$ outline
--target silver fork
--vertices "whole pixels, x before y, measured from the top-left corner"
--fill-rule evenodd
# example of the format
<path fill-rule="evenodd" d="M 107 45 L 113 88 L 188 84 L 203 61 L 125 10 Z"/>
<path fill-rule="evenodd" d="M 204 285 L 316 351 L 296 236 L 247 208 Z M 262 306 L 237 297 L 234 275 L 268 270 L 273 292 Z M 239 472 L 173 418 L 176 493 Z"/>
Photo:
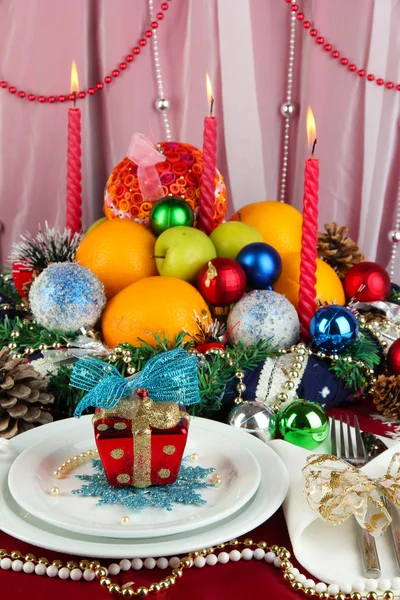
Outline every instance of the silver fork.
<path fill-rule="evenodd" d="M 347 414 L 346 421 L 344 425 L 342 415 L 339 419 L 339 439 L 337 439 L 335 418 L 332 418 L 331 427 L 331 442 L 332 446 L 331 450 L 332 454 L 340 458 L 344 459 L 352 465 L 358 468 L 364 466 L 367 462 L 367 455 L 361 435 L 359 424 L 356 415 L 354 418 L 355 440 L 355 446 L 353 442 L 349 417 Z M 381 569 L 375 541 L 374 537 L 366 530 L 359 525 L 357 528 L 357 534 L 360 547 L 365 575 L 371 578 L 381 578 Z M 347 446 L 346 448 L 345 437 L 347 437 Z M 347 430 L 345 435 L 345 429 Z"/>

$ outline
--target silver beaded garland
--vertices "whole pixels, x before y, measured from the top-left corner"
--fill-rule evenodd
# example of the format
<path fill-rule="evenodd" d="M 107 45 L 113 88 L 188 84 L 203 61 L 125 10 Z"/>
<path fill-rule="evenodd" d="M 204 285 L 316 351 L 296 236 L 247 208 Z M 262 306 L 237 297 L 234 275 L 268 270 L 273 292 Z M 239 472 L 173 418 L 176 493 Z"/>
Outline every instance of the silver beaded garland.
<path fill-rule="evenodd" d="M 395 223 L 394 230 L 389 232 L 389 240 L 392 244 L 392 248 L 388 268 L 388 272 L 391 279 L 393 280 L 396 260 L 397 250 L 397 246 L 400 241 L 400 178 L 399 183 L 398 189 L 396 209 Z"/>
<path fill-rule="evenodd" d="M 155 103 L 155 107 L 161 113 L 165 131 L 165 141 L 171 141 L 171 132 L 168 115 L 168 110 L 170 107 L 170 101 L 165 96 L 160 61 L 160 55 L 159 50 L 157 29 L 152 29 L 152 45 L 154 65 L 157 85 L 158 98 Z M 148 0 L 148 7 L 150 20 L 154 22 L 154 7 L 153 0 Z"/>
<path fill-rule="evenodd" d="M 290 29 L 289 52 L 289 57 L 287 77 L 286 102 L 280 108 L 281 113 L 285 120 L 284 125 L 284 133 L 282 167 L 280 187 L 280 202 L 285 202 L 289 149 L 289 139 L 290 119 L 295 113 L 295 106 L 292 102 L 292 91 L 294 66 L 295 48 L 296 26 L 296 11 L 290 11 Z"/>

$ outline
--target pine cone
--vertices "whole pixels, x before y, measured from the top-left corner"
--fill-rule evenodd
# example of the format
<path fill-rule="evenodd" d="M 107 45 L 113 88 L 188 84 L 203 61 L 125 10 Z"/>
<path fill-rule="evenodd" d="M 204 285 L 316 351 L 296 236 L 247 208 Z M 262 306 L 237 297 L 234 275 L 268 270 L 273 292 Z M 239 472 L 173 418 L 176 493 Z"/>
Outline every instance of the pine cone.
<path fill-rule="evenodd" d="M 331 224 L 325 224 L 326 233 L 318 232 L 318 242 L 317 246 L 318 252 L 318 256 L 334 268 L 341 279 L 343 279 L 351 267 L 365 260 L 364 256 L 355 242 L 350 238 L 346 236 L 348 229 L 346 226 L 338 227 L 338 223 L 334 222 Z"/>
<path fill-rule="evenodd" d="M 0 350 L 0 436 L 7 439 L 11 438 L 17 434 L 32 428 L 37 424 L 43 424 L 51 422 L 53 418 L 50 412 L 44 410 L 42 406 L 54 402 L 54 397 L 44 391 L 47 386 L 47 382 L 25 358 L 11 358 L 7 347 Z"/>
<path fill-rule="evenodd" d="M 393 376 L 380 375 L 377 379 L 375 386 L 374 399 L 374 404 L 376 404 L 378 411 L 385 415 L 389 415 L 394 419 L 398 419 L 400 415 L 400 375 L 391 375 Z"/>

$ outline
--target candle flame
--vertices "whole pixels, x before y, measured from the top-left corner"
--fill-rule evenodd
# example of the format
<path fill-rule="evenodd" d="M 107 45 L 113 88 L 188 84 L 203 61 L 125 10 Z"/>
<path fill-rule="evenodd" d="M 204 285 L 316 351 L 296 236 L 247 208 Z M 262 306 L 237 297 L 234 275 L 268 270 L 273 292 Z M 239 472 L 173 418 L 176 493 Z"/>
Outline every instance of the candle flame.
<path fill-rule="evenodd" d="M 79 91 L 79 82 L 76 64 L 74 60 L 73 59 L 71 70 L 71 81 L 70 94 L 75 93 Z"/>
<path fill-rule="evenodd" d="M 307 130 L 308 144 L 310 151 L 312 150 L 314 143 L 316 139 L 316 128 L 314 116 L 310 106 L 309 105 L 307 112 Z"/>
<path fill-rule="evenodd" d="M 207 96 L 210 108 L 210 116 L 212 115 L 214 103 L 214 99 L 213 94 L 212 87 L 209 75 L 210 74 L 206 73 L 206 80 Z"/>

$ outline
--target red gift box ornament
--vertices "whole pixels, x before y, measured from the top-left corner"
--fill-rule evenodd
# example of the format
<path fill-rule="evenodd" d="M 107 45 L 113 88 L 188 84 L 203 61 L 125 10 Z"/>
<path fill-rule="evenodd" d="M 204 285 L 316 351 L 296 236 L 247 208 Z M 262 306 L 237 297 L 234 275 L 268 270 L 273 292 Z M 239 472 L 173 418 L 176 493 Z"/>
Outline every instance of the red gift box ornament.
<path fill-rule="evenodd" d="M 139 488 L 173 483 L 177 478 L 188 435 L 189 416 L 182 405 L 192 405 L 200 401 L 198 385 L 196 358 L 182 349 L 175 349 L 159 355 L 150 360 L 138 376 L 130 380 L 125 380 L 113 366 L 85 357 L 75 364 L 71 378 L 71 385 L 89 391 L 76 408 L 75 415 L 79 417 L 85 408 L 93 406 L 101 409 L 92 417 L 98 451 L 108 482 L 113 486 L 130 485 Z"/>

